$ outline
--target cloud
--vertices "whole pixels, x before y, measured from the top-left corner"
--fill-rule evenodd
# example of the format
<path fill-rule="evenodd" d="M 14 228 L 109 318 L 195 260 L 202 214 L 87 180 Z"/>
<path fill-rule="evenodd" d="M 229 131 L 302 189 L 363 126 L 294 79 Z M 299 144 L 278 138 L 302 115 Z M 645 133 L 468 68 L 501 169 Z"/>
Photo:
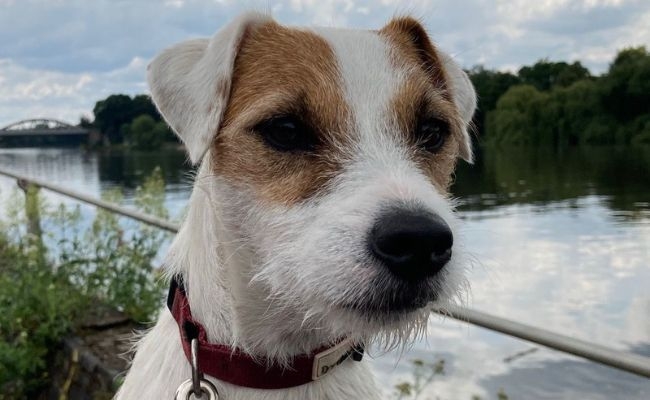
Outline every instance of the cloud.
<path fill-rule="evenodd" d="M 66 72 L 28 68 L 6 59 L 0 61 L 0 127 L 22 119 L 45 117 L 61 119 L 75 124 L 82 115 L 91 116 L 92 108 L 97 100 L 117 92 L 131 94 L 145 93 L 144 73 L 147 61 L 141 58 L 136 57 L 123 66 L 110 71 L 97 73 L 81 72 Z"/>
<path fill-rule="evenodd" d="M 75 121 L 80 113 L 90 113 L 95 101 L 110 93 L 137 93 L 145 91 L 144 78 L 145 65 L 160 49 L 184 39 L 211 35 L 228 20 L 245 9 L 255 9 L 272 13 L 280 22 L 293 25 L 321 25 L 376 29 L 395 15 L 412 14 L 421 19 L 439 46 L 451 53 L 466 67 L 481 63 L 491 68 L 514 69 L 545 57 L 555 60 L 581 60 L 596 73 L 604 71 L 617 50 L 623 47 L 650 43 L 650 3 L 643 0 L 543 0 L 532 2 L 525 0 L 469 0 L 465 1 L 439 0 L 413 0 L 408 2 L 393 0 L 284 0 L 280 1 L 188 0 L 111 0 L 82 1 L 78 0 L 0 0 L 0 94 L 9 94 L 0 98 L 0 126 L 22 117 L 51 112 L 50 116 Z"/>

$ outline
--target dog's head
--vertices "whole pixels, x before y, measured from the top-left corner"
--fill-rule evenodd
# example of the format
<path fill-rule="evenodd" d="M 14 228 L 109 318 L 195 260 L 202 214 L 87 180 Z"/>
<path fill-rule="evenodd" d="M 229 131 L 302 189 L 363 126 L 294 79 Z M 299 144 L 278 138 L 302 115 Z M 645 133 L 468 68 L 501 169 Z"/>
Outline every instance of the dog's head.
<path fill-rule="evenodd" d="M 473 160 L 468 129 L 477 99 L 466 73 L 432 44 L 422 26 L 411 18 L 396 18 L 378 31 L 341 30 L 325 28 L 299 29 L 282 26 L 260 14 L 245 14 L 222 29 L 213 38 L 188 41 L 166 50 L 151 63 L 148 76 L 153 98 L 163 116 L 185 144 L 193 163 L 204 162 L 201 171 L 217 180 L 216 200 L 203 206 L 219 208 L 218 216 L 228 232 L 231 249 L 226 268 L 237 268 L 229 273 L 267 302 L 274 302 L 290 315 L 298 315 L 303 326 L 324 327 L 335 336 L 360 335 L 413 326 L 426 315 L 425 306 L 432 301 L 448 299 L 456 293 L 463 277 L 463 262 L 448 190 L 457 158 Z"/>

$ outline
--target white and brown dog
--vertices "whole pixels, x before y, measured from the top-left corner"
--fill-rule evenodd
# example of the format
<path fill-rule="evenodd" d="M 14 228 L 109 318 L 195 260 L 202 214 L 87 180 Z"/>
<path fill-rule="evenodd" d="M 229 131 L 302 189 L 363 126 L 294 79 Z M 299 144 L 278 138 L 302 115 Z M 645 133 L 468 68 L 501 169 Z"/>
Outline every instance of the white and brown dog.
<path fill-rule="evenodd" d="M 178 386 L 190 377 L 188 334 L 188 319 L 200 327 L 202 346 L 221 348 L 221 361 L 209 349 L 199 353 L 199 365 L 213 365 L 202 369 L 224 399 L 376 399 L 382 397 L 366 362 L 356 362 L 360 344 L 373 342 L 388 345 L 407 343 L 426 328 L 430 302 L 445 303 L 456 296 L 463 283 L 465 261 L 448 192 L 457 158 L 473 160 L 468 130 L 477 99 L 468 77 L 451 58 L 434 47 L 421 25 L 413 18 L 396 18 L 378 31 L 284 27 L 263 14 L 249 13 L 237 18 L 209 39 L 188 40 L 164 51 L 149 65 L 148 76 L 152 97 L 165 119 L 184 142 L 192 162 L 200 165 L 185 220 L 170 249 L 165 268 L 185 289 L 174 289 L 170 306 L 177 314 L 164 310 L 154 328 L 138 343 L 136 356 L 116 399 L 172 399 Z"/>

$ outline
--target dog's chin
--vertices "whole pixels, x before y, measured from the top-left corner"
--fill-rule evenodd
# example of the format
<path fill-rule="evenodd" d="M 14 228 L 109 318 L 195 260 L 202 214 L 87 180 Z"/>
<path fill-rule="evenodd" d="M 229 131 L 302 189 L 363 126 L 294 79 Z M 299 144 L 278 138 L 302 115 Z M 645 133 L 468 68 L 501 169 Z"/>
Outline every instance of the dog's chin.
<path fill-rule="evenodd" d="M 383 350 L 390 350 L 405 346 L 409 346 L 426 332 L 427 323 L 430 312 L 427 307 L 435 296 L 430 297 L 422 297 L 404 298 L 386 303 L 362 302 L 356 302 L 339 306 L 335 325 L 339 330 L 338 336 L 346 336 L 365 344 L 373 343 Z"/>
<path fill-rule="evenodd" d="M 363 296 L 357 299 L 342 304 L 341 308 L 350 313 L 354 314 L 359 318 L 363 319 L 369 322 L 376 322 L 387 323 L 393 321 L 409 320 L 408 316 L 412 314 L 418 314 L 430 304 L 438 300 L 439 294 L 435 287 L 434 283 L 427 281 L 422 282 L 404 282 L 394 283 L 389 286 L 385 287 L 376 286 L 369 290 L 370 296 Z"/>
<path fill-rule="evenodd" d="M 399 317 L 402 315 L 417 311 L 425 307 L 432 302 L 437 300 L 436 294 L 428 294 L 411 296 L 413 295 L 398 296 L 385 299 L 382 301 L 363 301 L 343 304 L 342 308 L 359 314 L 359 315 L 368 319 L 380 318 Z"/>

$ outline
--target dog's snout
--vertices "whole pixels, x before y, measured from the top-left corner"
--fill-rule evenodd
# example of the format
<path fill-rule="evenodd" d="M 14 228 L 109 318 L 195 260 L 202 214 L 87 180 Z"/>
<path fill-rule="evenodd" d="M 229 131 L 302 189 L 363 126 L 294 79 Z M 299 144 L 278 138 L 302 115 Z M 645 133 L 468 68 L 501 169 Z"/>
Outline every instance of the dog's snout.
<path fill-rule="evenodd" d="M 411 280 L 420 280 L 433 275 L 440 271 L 451 258 L 453 237 L 450 227 L 440 216 L 426 212 L 404 209 L 393 209 L 382 214 L 376 221 L 370 233 L 369 244 L 371 252 L 386 265 L 391 272 L 402 279 Z"/>

